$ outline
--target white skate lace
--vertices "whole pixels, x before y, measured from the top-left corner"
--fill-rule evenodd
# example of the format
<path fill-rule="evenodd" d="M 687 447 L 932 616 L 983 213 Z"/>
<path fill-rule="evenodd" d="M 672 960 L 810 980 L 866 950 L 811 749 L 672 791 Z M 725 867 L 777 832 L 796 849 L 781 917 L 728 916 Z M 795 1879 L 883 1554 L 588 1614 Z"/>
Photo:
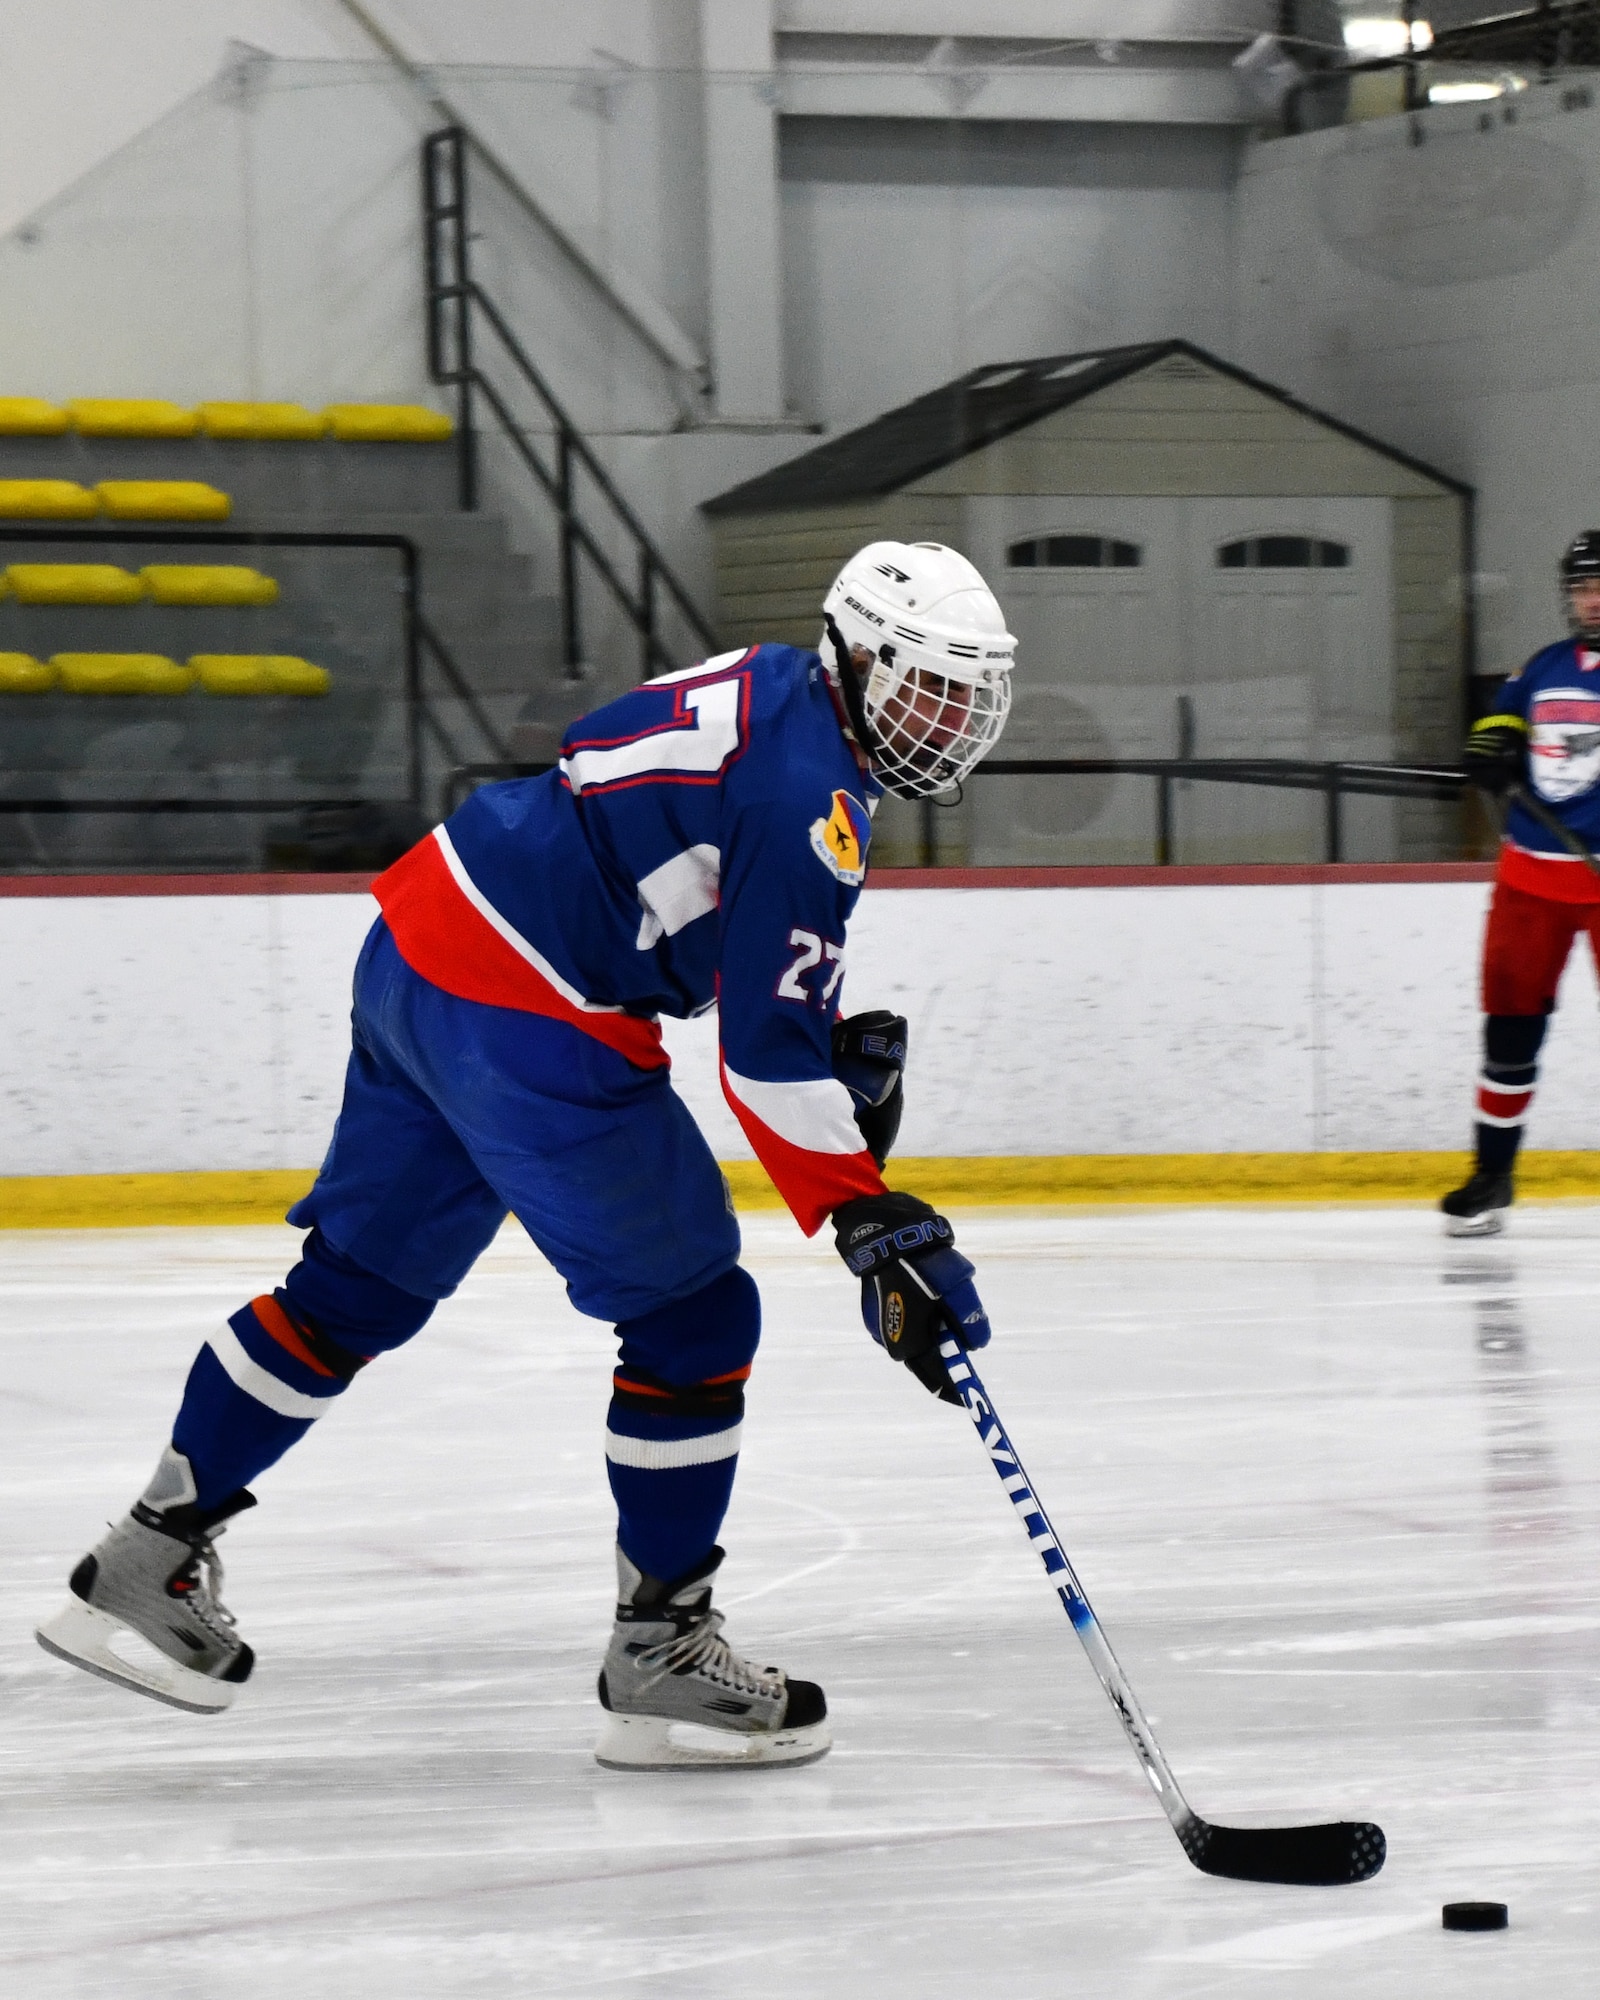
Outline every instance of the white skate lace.
<path fill-rule="evenodd" d="M 216 1629 L 225 1637 L 235 1629 L 238 1621 L 220 1600 L 225 1571 L 212 1539 L 208 1537 L 190 1544 L 194 1552 L 197 1587 L 187 1602 L 187 1609 L 204 1623 Z"/>
<path fill-rule="evenodd" d="M 760 1668 L 735 1653 L 720 1635 L 725 1619 L 721 1612 L 712 1610 L 696 1621 L 686 1632 L 639 1652 L 634 1663 L 645 1671 L 641 1692 L 672 1673 L 691 1670 L 703 1677 L 740 1693 L 763 1695 L 775 1700 L 783 1694 L 785 1682 L 781 1669 Z"/>

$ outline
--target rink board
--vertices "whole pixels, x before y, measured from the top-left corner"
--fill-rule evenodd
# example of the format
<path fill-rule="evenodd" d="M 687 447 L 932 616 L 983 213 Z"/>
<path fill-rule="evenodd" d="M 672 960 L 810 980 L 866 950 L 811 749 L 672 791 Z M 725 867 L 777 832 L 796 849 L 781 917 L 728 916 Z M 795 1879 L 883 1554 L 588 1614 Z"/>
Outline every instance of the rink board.
<path fill-rule="evenodd" d="M 882 878 L 865 892 L 851 932 L 847 1006 L 892 1005 L 912 1021 L 903 1179 L 944 1201 L 1383 1197 L 1429 1194 L 1459 1164 L 1468 1129 L 1477 1038 L 1476 977 L 1487 869 L 1353 868 L 1006 871 Z M 0 1211 L 15 1221 L 173 1219 L 277 1212 L 320 1159 L 336 1109 L 347 1049 L 350 967 L 376 909 L 360 877 L 11 881 L 0 887 L 0 947 L 11 976 L 0 1062 Z M 1531 1145 L 1556 1156 L 1594 1145 L 1592 966 L 1574 953 L 1530 1131 Z M 746 1206 L 762 1198 L 760 1175 L 716 1084 L 715 1018 L 664 1024 L 676 1081 Z M 1550 1193 L 1592 1191 L 1586 1160 L 1549 1159 Z M 183 1189 L 144 1176 L 225 1176 Z"/>

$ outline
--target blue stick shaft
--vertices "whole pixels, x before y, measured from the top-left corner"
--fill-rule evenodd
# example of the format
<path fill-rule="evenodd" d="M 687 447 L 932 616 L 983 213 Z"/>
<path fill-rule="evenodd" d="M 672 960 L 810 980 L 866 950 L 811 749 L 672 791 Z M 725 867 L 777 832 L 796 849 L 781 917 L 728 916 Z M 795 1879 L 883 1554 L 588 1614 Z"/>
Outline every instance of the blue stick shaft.
<path fill-rule="evenodd" d="M 971 1418 L 992 1465 L 1075 1630 L 1141 1764 L 1168 1817 L 1180 1837 L 1196 1819 L 1176 1781 L 1056 1534 L 969 1354 L 953 1339 L 947 1339 L 939 1349 L 951 1382 Z"/>

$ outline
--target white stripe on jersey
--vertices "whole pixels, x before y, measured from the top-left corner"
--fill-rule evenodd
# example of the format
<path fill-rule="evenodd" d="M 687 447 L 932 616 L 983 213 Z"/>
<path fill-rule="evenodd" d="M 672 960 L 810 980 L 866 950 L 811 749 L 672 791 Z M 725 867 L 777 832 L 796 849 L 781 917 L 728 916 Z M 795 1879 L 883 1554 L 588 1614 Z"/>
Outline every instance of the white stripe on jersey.
<path fill-rule="evenodd" d="M 445 828 L 442 824 L 433 833 L 453 880 L 471 905 L 514 950 L 571 1005 L 582 1011 L 599 1014 L 618 1014 L 624 1011 L 620 1006 L 590 1001 L 563 979 L 553 966 L 495 909 L 473 882 L 455 849 Z"/>
<path fill-rule="evenodd" d="M 716 846 L 704 843 L 687 848 L 640 879 L 636 889 L 644 911 L 636 944 L 639 951 L 649 950 L 663 935 L 672 936 L 718 906 L 720 887 L 720 852 Z"/>
<path fill-rule="evenodd" d="M 867 1150 L 853 1114 L 851 1096 L 843 1084 L 831 1078 L 791 1082 L 769 1082 L 745 1078 L 724 1065 L 725 1089 L 773 1133 L 790 1144 L 809 1152 L 839 1155 L 855 1155 Z"/>

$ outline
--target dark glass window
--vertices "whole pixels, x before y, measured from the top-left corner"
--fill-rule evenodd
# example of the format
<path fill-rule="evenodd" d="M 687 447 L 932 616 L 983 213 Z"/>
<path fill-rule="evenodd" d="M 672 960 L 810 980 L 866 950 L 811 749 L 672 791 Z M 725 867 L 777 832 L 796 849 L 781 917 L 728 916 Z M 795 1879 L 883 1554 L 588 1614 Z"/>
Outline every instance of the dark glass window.
<path fill-rule="evenodd" d="M 1308 568 L 1312 566 L 1312 544 L 1309 538 L 1285 536 L 1264 536 L 1258 540 L 1255 566 L 1263 568 Z"/>
<path fill-rule="evenodd" d="M 1067 569 L 1134 568 L 1142 565 L 1143 553 L 1139 545 L 1123 540 L 1087 535 L 1053 535 L 1020 540 L 1007 547 L 1007 562 L 1010 567 Z"/>
<path fill-rule="evenodd" d="M 1350 548 L 1342 543 L 1301 536 L 1273 535 L 1242 539 L 1221 545 L 1216 552 L 1218 567 L 1276 569 L 1345 568 L 1350 566 Z"/>

